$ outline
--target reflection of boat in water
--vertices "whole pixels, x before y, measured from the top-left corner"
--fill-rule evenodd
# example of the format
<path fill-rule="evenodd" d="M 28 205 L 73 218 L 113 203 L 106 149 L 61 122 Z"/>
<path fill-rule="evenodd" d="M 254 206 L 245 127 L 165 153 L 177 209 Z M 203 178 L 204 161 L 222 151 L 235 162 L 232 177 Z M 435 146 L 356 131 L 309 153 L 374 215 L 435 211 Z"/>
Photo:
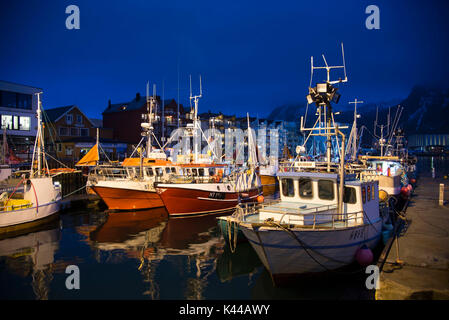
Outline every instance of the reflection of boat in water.
<path fill-rule="evenodd" d="M 9 272 L 16 274 L 24 278 L 31 276 L 32 287 L 37 299 L 48 299 L 49 290 L 50 284 L 53 279 L 52 272 L 52 266 L 54 263 L 54 253 L 59 249 L 60 232 L 59 228 L 52 224 L 51 229 L 43 230 L 11 238 L 0 240 L 0 257 L 4 257 L 5 265 Z M 14 291 L 8 292 L 8 299 L 14 298 Z"/>
<path fill-rule="evenodd" d="M 154 228 L 160 225 L 165 225 L 165 223 L 161 223 L 167 218 L 167 211 L 163 208 L 155 208 L 141 211 L 123 212 L 110 212 L 105 223 L 98 228 L 92 231 L 89 236 L 91 240 L 100 243 L 122 243 L 136 235 Z"/>
<path fill-rule="evenodd" d="M 174 267 L 184 275 L 186 289 L 182 298 L 191 299 L 201 299 L 208 282 L 208 277 L 215 272 L 217 257 L 221 251 L 223 243 L 220 238 L 216 224 L 215 216 L 211 216 L 167 219 L 167 211 L 163 208 L 155 208 L 150 210 L 130 212 L 110 212 L 105 223 L 88 229 L 78 228 L 78 232 L 88 236 L 87 242 L 94 250 L 97 261 L 103 263 L 120 263 L 127 259 L 135 259 L 140 262 L 137 267 L 145 283 L 145 290 L 144 294 L 153 299 L 159 299 L 161 294 L 161 280 L 156 278 L 156 273 L 163 261 L 164 269 Z"/>
<path fill-rule="evenodd" d="M 176 250 L 182 251 L 192 249 L 198 245 L 203 244 L 213 239 L 215 239 L 214 243 L 219 240 L 219 234 L 217 229 L 216 231 L 216 215 L 205 215 L 207 216 L 197 217 L 173 218 L 168 220 L 167 225 L 162 234 L 160 245 L 165 248 L 171 251 Z"/>

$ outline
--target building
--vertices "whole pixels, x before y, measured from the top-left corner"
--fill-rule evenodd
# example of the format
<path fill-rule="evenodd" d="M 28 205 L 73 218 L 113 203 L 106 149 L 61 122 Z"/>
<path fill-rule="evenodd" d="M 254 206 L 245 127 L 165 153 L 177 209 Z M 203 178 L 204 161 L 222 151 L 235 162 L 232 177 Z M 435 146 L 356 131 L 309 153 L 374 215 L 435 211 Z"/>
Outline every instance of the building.
<path fill-rule="evenodd" d="M 107 107 L 102 114 L 104 127 L 113 129 L 113 138 L 131 144 L 138 144 L 142 138 L 141 133 L 142 132 L 141 125 L 148 113 L 147 108 L 147 98 L 137 93 L 134 99 L 128 102 L 118 103 L 112 104 L 110 99 Z M 157 103 L 156 109 L 154 112 L 155 116 L 152 120 L 155 135 L 160 143 L 166 141 L 174 129 L 185 125 L 184 109 L 182 104 L 179 104 L 179 112 L 180 116 L 178 116 L 178 103 L 173 99 L 163 100 L 158 96 L 156 97 Z"/>
<path fill-rule="evenodd" d="M 41 88 L 35 87 L 4 81 L 0 81 L 0 110 L 2 135 L 6 127 L 7 143 L 17 156 L 25 160 L 30 160 L 32 155 L 34 142 L 37 132 L 37 121 L 36 114 L 38 102 L 36 93 L 43 92 Z"/>
<path fill-rule="evenodd" d="M 113 140 L 113 130 L 109 128 L 103 128 L 101 120 L 95 119 L 89 119 L 81 110 L 78 106 L 74 105 L 48 109 L 43 112 L 43 120 L 45 124 L 44 134 L 47 151 L 55 163 L 56 159 L 67 165 L 73 166 L 96 142 L 98 129 L 99 139 L 102 148 L 110 160 L 117 160 L 124 157 L 128 148 L 127 144 Z"/>

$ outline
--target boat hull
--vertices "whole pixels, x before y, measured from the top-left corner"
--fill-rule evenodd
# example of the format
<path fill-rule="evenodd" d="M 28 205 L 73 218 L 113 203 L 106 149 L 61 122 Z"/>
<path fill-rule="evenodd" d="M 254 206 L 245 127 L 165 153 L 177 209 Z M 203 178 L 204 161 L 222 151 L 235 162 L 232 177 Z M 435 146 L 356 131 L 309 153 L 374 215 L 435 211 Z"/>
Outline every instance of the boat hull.
<path fill-rule="evenodd" d="M 243 193 L 229 191 L 229 192 L 218 191 L 218 186 L 226 190 L 224 185 L 216 184 L 201 184 L 188 186 L 184 185 L 170 184 L 159 184 L 157 190 L 170 216 L 186 216 L 197 215 L 212 214 L 234 210 L 236 206 L 240 201 L 251 202 L 256 201 L 259 194 L 259 189 L 253 189 Z"/>
<path fill-rule="evenodd" d="M 26 229 L 33 228 L 38 226 L 49 222 L 54 219 L 58 217 L 58 213 L 60 210 L 61 205 L 59 199 L 58 201 L 52 202 L 42 205 L 29 207 L 24 209 L 9 211 L 4 211 L 0 213 L 0 235 L 5 235 L 14 233 L 19 232 Z"/>
<path fill-rule="evenodd" d="M 90 187 L 105 203 L 110 210 L 139 210 L 163 207 L 164 204 L 157 192 L 149 190 L 141 190 L 113 187 L 108 187 L 95 185 Z"/>
<path fill-rule="evenodd" d="M 382 222 L 381 218 L 372 225 L 365 225 L 336 229 L 319 230 L 307 229 L 291 229 L 298 240 L 284 230 L 274 227 L 254 227 L 249 223 L 240 223 L 240 228 L 255 250 L 264 265 L 271 275 L 274 281 L 303 274 L 319 273 L 342 268 L 354 262 L 357 250 L 364 245 L 372 249 L 378 244 L 381 234 Z"/>

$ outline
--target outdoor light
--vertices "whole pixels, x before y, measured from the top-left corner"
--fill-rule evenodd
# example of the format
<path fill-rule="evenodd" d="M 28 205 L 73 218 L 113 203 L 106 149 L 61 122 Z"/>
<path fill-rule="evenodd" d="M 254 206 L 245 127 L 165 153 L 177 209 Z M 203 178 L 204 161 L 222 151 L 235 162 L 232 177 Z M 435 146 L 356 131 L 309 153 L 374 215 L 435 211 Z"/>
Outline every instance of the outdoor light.
<path fill-rule="evenodd" d="M 307 100 L 308 104 L 312 104 L 314 101 L 311 95 L 309 95 L 311 94 L 307 95 Z"/>
<path fill-rule="evenodd" d="M 326 83 L 318 83 L 316 89 L 317 87 L 317 93 L 327 93 L 328 91 L 328 84 Z"/>

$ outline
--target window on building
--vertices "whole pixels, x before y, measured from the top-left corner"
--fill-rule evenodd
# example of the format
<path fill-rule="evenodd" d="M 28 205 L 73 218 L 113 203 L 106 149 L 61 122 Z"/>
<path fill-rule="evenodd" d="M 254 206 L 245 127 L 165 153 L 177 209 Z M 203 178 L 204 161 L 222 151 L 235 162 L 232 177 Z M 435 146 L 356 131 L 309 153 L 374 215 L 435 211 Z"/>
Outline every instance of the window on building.
<path fill-rule="evenodd" d="M 31 118 L 29 117 L 25 117 L 21 116 L 19 120 L 19 129 L 23 131 L 29 131 L 31 127 Z"/>
<path fill-rule="evenodd" d="M 333 200 L 334 198 L 334 182 L 331 180 L 319 180 L 318 183 L 318 194 L 320 199 L 325 200 Z"/>
<path fill-rule="evenodd" d="M 59 143 L 57 145 L 57 152 L 62 152 L 62 145 L 63 144 Z"/>
<path fill-rule="evenodd" d="M 65 153 L 67 156 L 71 156 L 73 153 L 73 148 L 69 146 L 68 145 L 65 149 Z"/>
<path fill-rule="evenodd" d="M 79 128 L 70 128 L 70 135 L 73 136 L 79 136 Z"/>
<path fill-rule="evenodd" d="M 284 179 L 286 178 L 282 179 L 282 192 L 285 197 L 294 197 L 295 194 L 294 189 L 294 180 L 292 179 Z"/>
<path fill-rule="evenodd" d="M 66 124 L 72 124 L 73 120 L 73 115 L 71 114 L 67 114 L 66 117 Z"/>
<path fill-rule="evenodd" d="M 16 108 L 17 102 L 17 96 L 15 92 L 5 91 L 1 91 L 1 106 L 3 107 Z"/>
<path fill-rule="evenodd" d="M 32 95 L 28 94 L 25 94 L 17 93 L 17 108 L 31 110 L 32 108 Z"/>
<path fill-rule="evenodd" d="M 343 202 L 345 203 L 354 204 L 357 202 L 356 193 L 356 189 L 352 187 L 346 187 L 345 185 L 344 189 Z"/>
<path fill-rule="evenodd" d="M 12 130 L 12 125 L 13 119 L 12 115 L 1 115 L 1 125 L 2 129 L 5 129 Z"/>
<path fill-rule="evenodd" d="M 13 128 L 11 129 L 15 130 L 19 130 L 19 116 L 13 116 Z"/>
<path fill-rule="evenodd" d="M 80 136 L 85 137 L 85 136 L 89 136 L 89 129 L 85 128 L 80 128 Z"/>
<path fill-rule="evenodd" d="M 77 122 L 78 124 L 82 124 L 83 122 L 83 120 L 82 115 L 77 115 L 76 118 L 77 118 Z"/>
<path fill-rule="evenodd" d="M 64 127 L 59 127 L 59 135 L 62 136 L 67 136 L 68 134 L 68 128 Z"/>
<path fill-rule="evenodd" d="M 301 198 L 308 199 L 313 198 L 313 194 L 312 179 L 302 178 L 298 180 L 299 186 L 299 195 Z"/>

